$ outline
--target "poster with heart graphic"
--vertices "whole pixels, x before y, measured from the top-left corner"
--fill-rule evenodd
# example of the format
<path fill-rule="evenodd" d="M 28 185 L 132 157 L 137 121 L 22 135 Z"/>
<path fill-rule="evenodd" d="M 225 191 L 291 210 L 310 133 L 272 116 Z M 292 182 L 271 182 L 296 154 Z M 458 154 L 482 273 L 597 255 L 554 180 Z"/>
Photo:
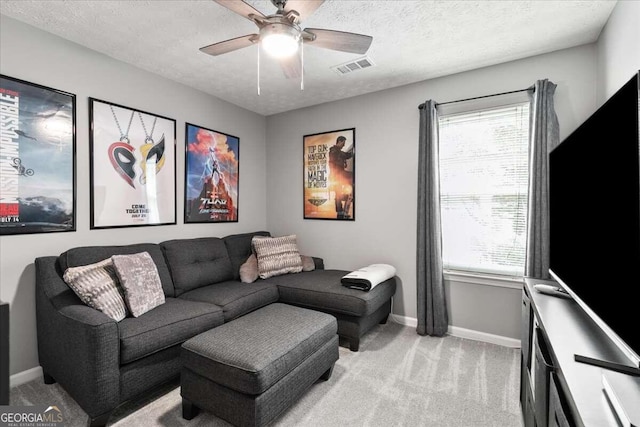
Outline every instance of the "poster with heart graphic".
<path fill-rule="evenodd" d="M 96 99 L 90 98 L 90 120 L 91 124 L 90 141 L 91 217 L 91 229 L 104 228 L 176 224 L 176 120 Z"/>

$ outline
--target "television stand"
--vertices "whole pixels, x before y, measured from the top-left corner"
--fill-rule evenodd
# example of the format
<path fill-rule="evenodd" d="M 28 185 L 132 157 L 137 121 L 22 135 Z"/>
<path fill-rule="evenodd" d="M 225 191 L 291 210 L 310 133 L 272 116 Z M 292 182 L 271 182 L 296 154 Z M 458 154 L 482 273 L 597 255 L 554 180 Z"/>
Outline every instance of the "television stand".
<path fill-rule="evenodd" d="M 634 376 L 640 376 L 640 368 L 628 365 L 623 363 L 610 361 L 608 360 L 603 360 L 577 354 L 575 354 L 573 359 L 577 362 L 584 363 L 610 370 Z"/>

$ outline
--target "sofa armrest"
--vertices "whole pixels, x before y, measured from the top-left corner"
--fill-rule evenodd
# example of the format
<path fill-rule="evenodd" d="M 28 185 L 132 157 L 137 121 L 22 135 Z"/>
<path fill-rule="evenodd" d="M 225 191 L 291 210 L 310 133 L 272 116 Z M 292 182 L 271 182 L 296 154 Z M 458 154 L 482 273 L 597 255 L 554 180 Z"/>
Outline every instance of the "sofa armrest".
<path fill-rule="evenodd" d="M 61 384 L 65 389 L 93 419 L 114 409 L 120 402 L 120 377 L 119 366 L 120 356 L 118 323 L 101 312 L 81 303 L 70 288 L 64 289 L 65 284 L 61 277 L 55 257 L 43 257 L 35 259 L 36 273 L 36 313 L 39 360 L 44 372 Z"/>
<path fill-rule="evenodd" d="M 77 304 L 73 305 L 68 305 L 58 309 L 58 313 L 71 321 L 77 322 L 82 328 L 96 328 L 105 325 L 113 324 L 117 325 L 116 321 L 99 311 L 86 305 Z"/>
<path fill-rule="evenodd" d="M 315 265 L 315 269 L 318 270 L 324 270 L 324 263 L 323 258 L 316 257 L 312 257 L 313 260 Z"/>

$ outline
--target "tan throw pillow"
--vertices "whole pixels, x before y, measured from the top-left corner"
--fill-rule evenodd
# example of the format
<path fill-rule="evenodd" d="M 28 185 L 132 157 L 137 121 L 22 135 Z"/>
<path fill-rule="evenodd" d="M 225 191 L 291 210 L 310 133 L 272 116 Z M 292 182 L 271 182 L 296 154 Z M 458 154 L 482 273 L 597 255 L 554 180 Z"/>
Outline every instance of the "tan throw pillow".
<path fill-rule="evenodd" d="M 157 268 L 153 260 L 147 251 L 135 254 L 129 255 L 115 255 L 111 257 L 117 275 L 124 290 L 125 300 L 129 309 L 135 318 L 166 302 Z"/>
<path fill-rule="evenodd" d="M 303 267 L 302 271 L 306 272 L 315 270 L 315 263 L 312 257 L 308 256 L 301 256 L 302 260 Z"/>
<path fill-rule="evenodd" d="M 240 278 L 243 283 L 252 283 L 256 281 L 259 277 L 258 270 L 258 265 L 256 255 L 252 254 L 241 266 L 239 272 Z"/>
<path fill-rule="evenodd" d="M 258 267 L 259 277 L 263 279 L 284 274 L 301 272 L 303 267 L 302 260 L 298 250 L 297 243 L 295 234 L 281 237 L 273 237 L 253 236 L 252 243 L 256 255 Z"/>
<path fill-rule="evenodd" d="M 102 312 L 114 320 L 119 321 L 125 318 L 128 313 L 125 302 L 123 289 L 121 288 L 111 259 L 107 259 L 96 263 L 83 266 L 68 268 L 63 275 L 63 279 L 85 304 Z"/>

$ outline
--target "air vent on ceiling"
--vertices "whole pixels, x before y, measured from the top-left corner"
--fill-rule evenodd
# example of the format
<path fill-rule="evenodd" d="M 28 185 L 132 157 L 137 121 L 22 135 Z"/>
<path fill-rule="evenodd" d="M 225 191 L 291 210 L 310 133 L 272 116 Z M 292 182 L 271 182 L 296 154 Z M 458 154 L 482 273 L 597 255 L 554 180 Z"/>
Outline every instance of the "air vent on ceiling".
<path fill-rule="evenodd" d="M 355 71 L 363 69 L 372 67 L 374 64 L 369 57 L 363 57 L 352 61 L 331 67 L 332 70 L 341 75 L 349 74 Z"/>

